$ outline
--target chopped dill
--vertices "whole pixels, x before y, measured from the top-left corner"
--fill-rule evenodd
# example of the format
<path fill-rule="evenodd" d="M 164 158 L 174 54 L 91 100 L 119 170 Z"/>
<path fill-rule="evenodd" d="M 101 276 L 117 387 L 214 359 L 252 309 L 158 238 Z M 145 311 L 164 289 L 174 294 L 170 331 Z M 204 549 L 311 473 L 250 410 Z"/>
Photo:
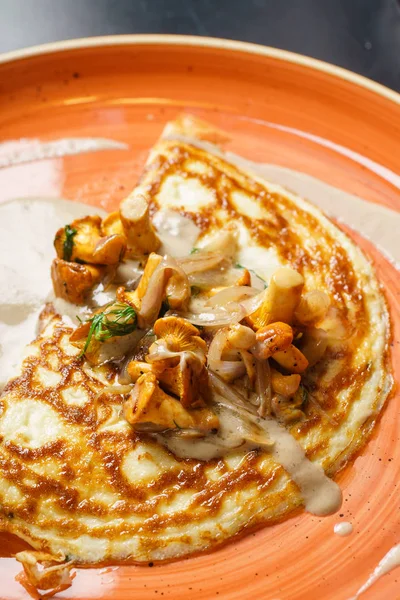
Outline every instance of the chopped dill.
<path fill-rule="evenodd" d="M 65 239 L 63 245 L 63 259 L 66 261 L 70 261 L 72 256 L 73 249 L 74 243 L 74 237 L 77 233 L 77 230 L 70 227 L 70 225 L 66 225 L 64 229 L 65 235 Z"/>
<path fill-rule="evenodd" d="M 137 321 L 136 310 L 129 305 L 124 303 L 112 304 L 107 306 L 104 311 L 97 313 L 86 322 L 91 324 L 85 344 L 80 356 L 83 356 L 87 350 L 93 337 L 97 341 L 104 342 L 113 337 L 118 337 L 127 335 L 131 333 L 136 329 Z"/>
<path fill-rule="evenodd" d="M 195 297 L 201 292 L 201 288 L 197 286 L 191 286 L 190 291 L 191 289 L 191 295 Z"/>
<path fill-rule="evenodd" d="M 163 299 L 158 317 L 159 318 L 160 318 L 164 317 L 166 313 L 170 310 L 170 307 L 169 302 L 167 297 L 164 301 Z"/>

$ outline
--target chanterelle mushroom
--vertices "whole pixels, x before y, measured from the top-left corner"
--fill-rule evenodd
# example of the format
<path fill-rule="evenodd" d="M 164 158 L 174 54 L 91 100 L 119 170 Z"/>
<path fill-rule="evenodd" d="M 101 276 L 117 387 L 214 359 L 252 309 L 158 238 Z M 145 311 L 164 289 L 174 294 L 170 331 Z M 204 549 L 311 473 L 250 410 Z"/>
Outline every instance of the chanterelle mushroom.
<path fill-rule="evenodd" d="M 117 234 L 122 235 L 126 237 L 120 217 L 119 211 L 115 211 L 110 213 L 102 220 L 101 227 L 102 235 L 107 236 Z"/>
<path fill-rule="evenodd" d="M 176 260 L 169 257 L 167 261 L 166 268 L 167 283 L 166 284 L 165 295 L 168 302 L 169 308 L 174 309 L 184 310 L 187 308 L 191 295 L 191 291 L 188 277 L 181 267 L 179 265 Z"/>
<path fill-rule="evenodd" d="M 154 365 L 158 372 L 158 378 L 161 384 L 170 392 L 178 396 L 184 407 L 203 405 L 202 398 L 208 398 L 208 382 L 207 371 L 205 367 L 207 347 L 206 343 L 199 335 L 199 330 L 185 319 L 179 317 L 171 316 L 158 319 L 154 325 L 154 332 L 158 338 L 150 347 L 146 360 Z"/>
<path fill-rule="evenodd" d="M 233 381 L 247 373 L 250 381 L 253 385 L 255 377 L 255 370 L 254 359 L 248 350 L 253 346 L 256 340 L 256 336 L 253 330 L 243 325 L 236 324 L 229 327 L 220 329 L 215 335 L 209 347 L 208 360 L 208 365 L 210 369 L 225 381 Z"/>
<path fill-rule="evenodd" d="M 279 322 L 272 323 L 259 329 L 256 334 L 256 342 L 252 350 L 253 354 L 259 359 L 267 359 L 274 355 L 274 353 L 287 349 L 292 344 L 293 338 L 293 330 L 291 326 L 285 323 L 277 321 Z"/>
<path fill-rule="evenodd" d="M 149 206 L 145 197 L 135 189 L 128 197 L 121 202 L 120 207 L 120 218 L 129 247 L 132 252 L 137 255 L 146 255 L 156 251 L 159 247 L 160 243 L 150 219 Z"/>
<path fill-rule="evenodd" d="M 200 336 L 199 330 L 186 319 L 174 316 L 169 316 L 157 320 L 154 324 L 154 332 L 157 337 L 162 339 L 169 350 L 178 352 L 183 351 L 197 351 L 199 348 L 204 354 L 207 350 L 207 346 L 204 340 Z"/>
<path fill-rule="evenodd" d="M 165 271 L 156 273 L 158 267 L 162 261 L 162 257 L 154 253 L 151 253 L 146 264 L 144 271 L 137 288 L 133 291 L 128 291 L 123 287 L 118 288 L 116 296 L 119 301 L 130 304 L 138 313 L 140 326 L 144 327 L 152 324 L 159 313 L 161 307 L 165 286 Z M 145 300 L 144 304 L 142 312 L 143 299 Z"/>
<path fill-rule="evenodd" d="M 176 261 L 168 257 L 162 257 L 155 253 L 151 253 L 148 259 L 137 289 L 133 291 L 128 291 L 122 287 L 117 290 L 117 297 L 119 301 L 128 303 L 134 307 L 138 313 L 138 319 L 140 327 L 145 327 L 151 325 L 157 317 L 160 311 L 162 302 L 166 296 L 172 308 L 181 308 L 185 306 L 190 297 L 190 287 L 187 277 Z"/>
<path fill-rule="evenodd" d="M 304 284 L 304 280 L 300 273 L 290 268 L 286 268 L 282 267 L 273 274 L 269 283 L 262 305 L 253 313 L 249 315 L 246 319 L 251 326 L 256 330 L 269 324 L 278 321 L 291 324 L 294 316 L 294 312 L 299 302 Z"/>
<path fill-rule="evenodd" d="M 127 255 L 132 258 L 135 258 L 147 256 L 150 252 L 157 250 L 160 244 L 150 220 L 147 202 L 141 195 L 130 196 L 121 203 L 121 210 L 112 212 L 103 219 L 101 227 L 103 235 L 110 235 L 117 234 L 121 235 L 126 239 L 127 247 Z"/>
<path fill-rule="evenodd" d="M 153 373 L 145 373 L 139 377 L 128 399 L 124 405 L 124 415 L 128 422 L 138 431 L 164 431 L 170 429 L 188 429 L 192 428 L 199 429 L 205 432 L 218 428 L 219 424 L 218 418 L 209 408 L 197 408 L 189 411 L 183 407 L 180 401 L 170 396 L 159 387 L 156 377 Z"/>
<path fill-rule="evenodd" d="M 149 363 L 137 360 L 132 360 L 128 365 L 127 370 L 130 377 L 133 383 L 134 383 L 144 374 L 148 373 L 152 373 L 156 375 L 155 370 L 153 365 Z"/>
<path fill-rule="evenodd" d="M 86 265 L 69 262 L 57 258 L 53 260 L 51 271 L 51 276 L 55 295 L 77 305 L 83 305 L 88 294 L 102 279 L 105 273 L 105 268 L 93 265 Z"/>
<path fill-rule="evenodd" d="M 66 261 L 79 262 L 102 265 L 115 265 L 121 261 L 126 251 L 126 240 L 124 236 L 117 233 L 106 236 L 102 236 L 101 225 L 101 217 L 94 215 L 74 220 L 70 225 L 60 229 L 56 234 L 54 243 L 58 257 Z"/>

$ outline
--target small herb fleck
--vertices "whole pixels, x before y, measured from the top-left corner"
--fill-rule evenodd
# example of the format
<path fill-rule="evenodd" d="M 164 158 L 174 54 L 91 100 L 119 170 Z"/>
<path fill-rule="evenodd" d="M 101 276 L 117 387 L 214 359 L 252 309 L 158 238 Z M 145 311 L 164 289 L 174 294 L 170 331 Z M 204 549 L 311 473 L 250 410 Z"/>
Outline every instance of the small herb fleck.
<path fill-rule="evenodd" d="M 195 297 L 201 292 L 201 288 L 197 286 L 191 286 L 190 291 L 191 289 L 191 295 Z"/>
<path fill-rule="evenodd" d="M 66 225 L 64 230 L 65 232 L 65 238 L 63 246 L 63 258 L 66 262 L 71 260 L 74 243 L 73 237 L 77 234 L 77 230 L 70 227 L 70 225 Z"/>
<path fill-rule="evenodd" d="M 164 317 L 166 313 L 170 310 L 170 307 L 169 302 L 167 297 L 164 301 L 163 299 L 158 317 L 159 318 L 160 318 Z"/>
<path fill-rule="evenodd" d="M 194 254 L 200 251 L 200 248 L 194 247 L 193 247 L 190 253 L 190 254 Z"/>

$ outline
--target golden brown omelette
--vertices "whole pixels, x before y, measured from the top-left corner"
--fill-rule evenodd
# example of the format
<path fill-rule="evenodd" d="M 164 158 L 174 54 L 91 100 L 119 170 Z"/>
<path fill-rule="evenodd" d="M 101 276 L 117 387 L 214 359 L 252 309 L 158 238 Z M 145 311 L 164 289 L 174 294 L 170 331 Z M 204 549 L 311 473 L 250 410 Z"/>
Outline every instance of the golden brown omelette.
<path fill-rule="evenodd" d="M 27 540 L 38 553 L 20 553 L 25 572 L 21 580 L 28 589 L 59 590 L 70 586 L 70 567 L 82 564 L 161 561 L 215 548 L 241 531 L 280 520 L 301 506 L 318 515 L 328 514 L 340 507 L 341 491 L 331 478 L 367 439 L 391 389 L 392 381 L 388 360 L 389 318 L 386 303 L 370 262 L 350 239 L 316 208 L 282 188 L 228 162 L 217 148 L 203 145 L 199 140 L 220 141 L 222 135 L 186 116 L 167 126 L 165 134 L 152 150 L 139 184 L 116 212 L 105 217 L 89 216 L 68 223 L 55 234 L 55 257 L 51 269 L 55 296 L 42 313 L 39 336 L 27 347 L 19 374 L 9 382 L 0 400 L 0 527 Z"/>

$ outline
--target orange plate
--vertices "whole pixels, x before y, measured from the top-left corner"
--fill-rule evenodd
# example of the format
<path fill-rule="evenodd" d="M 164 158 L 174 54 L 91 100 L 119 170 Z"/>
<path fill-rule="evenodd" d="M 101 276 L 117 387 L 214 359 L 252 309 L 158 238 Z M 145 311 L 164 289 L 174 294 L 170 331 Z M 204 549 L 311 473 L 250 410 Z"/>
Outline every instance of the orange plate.
<path fill-rule="evenodd" d="M 0 106 L 1 140 L 36 139 L 46 141 L 64 137 L 99 136 L 126 142 L 130 150 L 105 151 L 51 159 L 0 169 L 0 199 L 31 195 L 61 196 L 113 209 L 134 185 L 148 151 L 160 133 L 164 123 L 183 109 L 206 119 L 232 134 L 230 149 L 254 160 L 272 162 L 301 170 L 365 199 L 400 210 L 398 141 L 400 137 L 399 96 L 378 85 L 340 69 L 301 56 L 249 44 L 210 39 L 155 35 L 151 36 L 127 36 L 68 42 L 16 53 L 0 58 L 1 99 Z M 152 599 L 162 596 L 169 598 L 278 600 L 349 600 L 390 547 L 400 542 L 399 501 L 400 460 L 398 396 L 392 398 L 368 447 L 338 478 L 345 496 L 341 513 L 321 520 L 305 513 L 231 543 L 214 553 L 152 568 L 131 566 L 79 571 L 71 589 L 62 598 Z M 355 235 L 357 241 L 373 260 L 390 302 L 394 324 L 393 357 L 398 376 L 400 370 L 399 319 L 399 274 L 370 243 Z M 0 541 L 0 597 L 14 600 L 27 597 L 13 579 L 20 566 L 9 557 L 16 543 L 3 537 Z M 363 600 L 400 598 L 400 572 L 395 570 L 362 596 Z M 345 539 L 333 534 L 333 524 L 346 519 L 354 524 L 354 533 Z"/>

